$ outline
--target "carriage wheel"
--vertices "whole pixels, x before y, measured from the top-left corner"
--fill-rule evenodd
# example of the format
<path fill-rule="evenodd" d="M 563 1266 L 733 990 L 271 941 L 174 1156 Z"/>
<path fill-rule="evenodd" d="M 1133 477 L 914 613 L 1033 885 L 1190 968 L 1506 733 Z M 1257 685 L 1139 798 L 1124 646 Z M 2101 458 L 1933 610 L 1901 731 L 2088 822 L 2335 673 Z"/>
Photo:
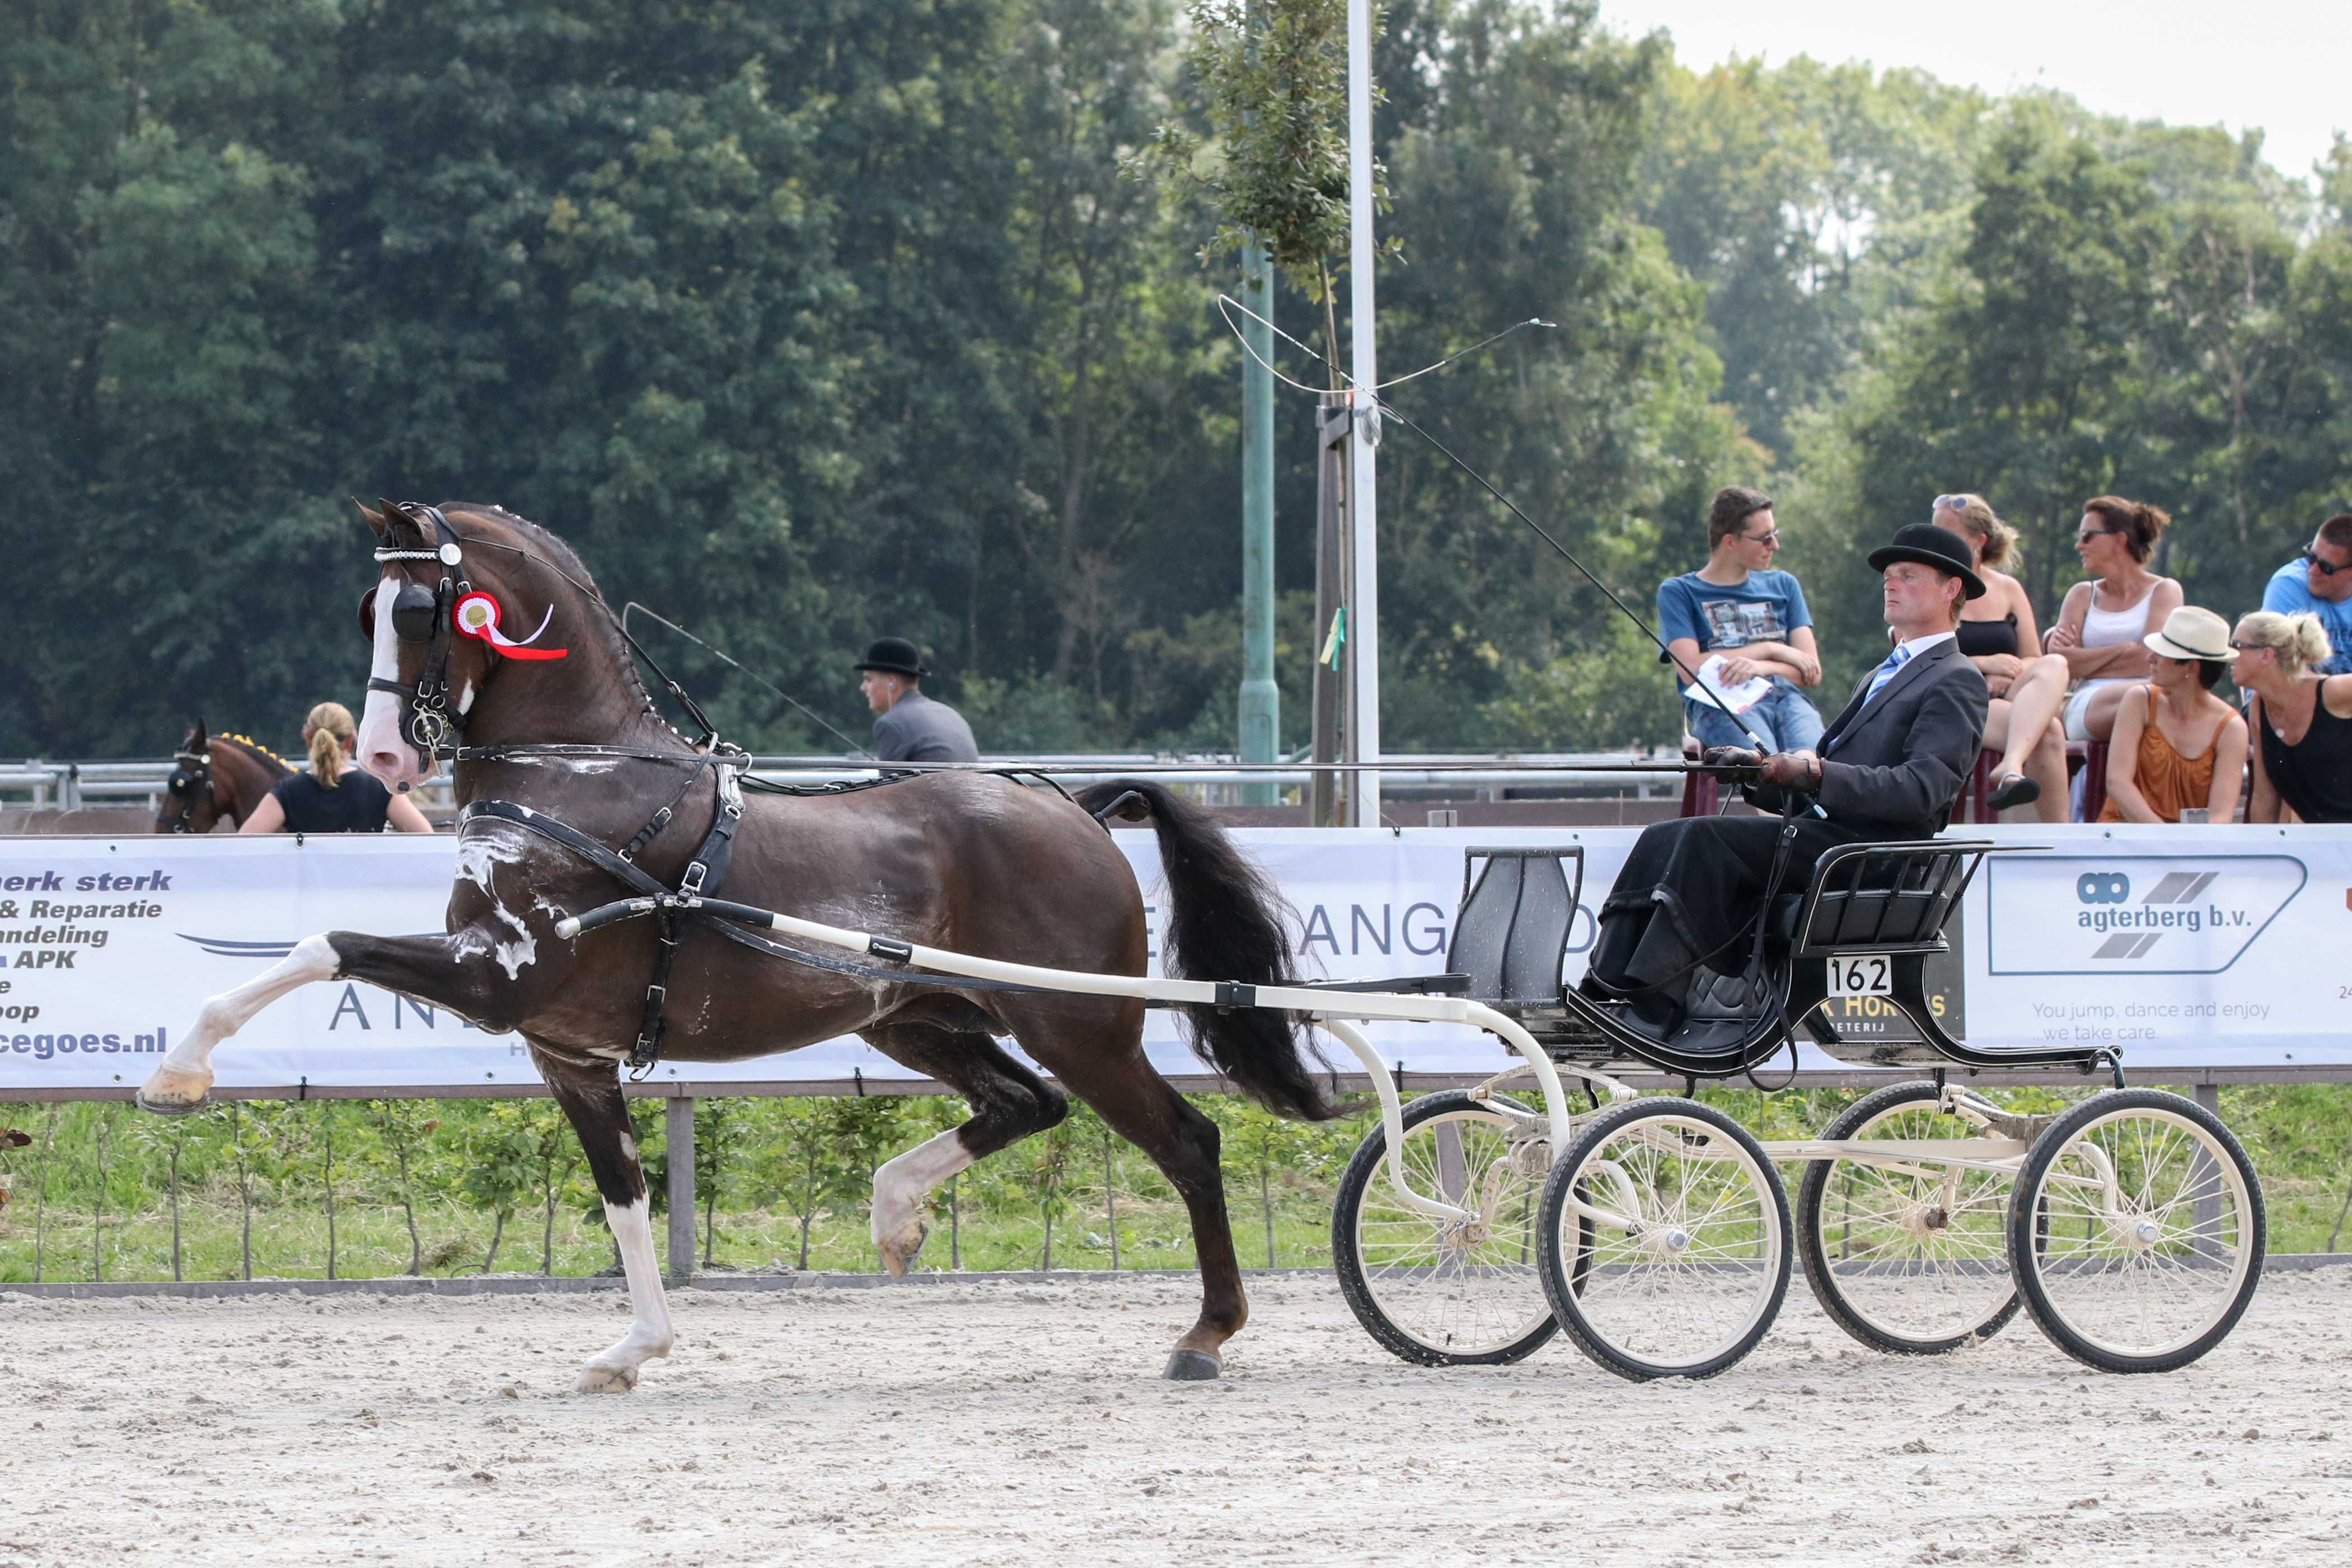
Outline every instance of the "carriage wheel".
<path fill-rule="evenodd" d="M 1638 1100 L 1607 1109 L 1591 1121 L 1555 1166 L 1545 1186 L 1539 1254 L 1546 1293 L 1563 1327 L 1595 1361 L 1630 1379 L 1713 1376 L 1746 1356 L 1769 1329 L 1786 1294 L 1791 1262 L 1787 1198 L 1777 1172 L 1756 1140 L 1724 1113 L 1688 1099 Z"/>
<path fill-rule="evenodd" d="M 1344 1298 L 1375 1341 L 1404 1360 L 1425 1365 L 1499 1364 L 1519 1361 L 1547 1343 L 1558 1329 L 1535 1270 L 1537 1212 L 1551 1145 L 1546 1136 L 1526 1137 L 1523 1123 L 1453 1091 L 1420 1096 L 1403 1107 L 1402 1171 L 1412 1191 L 1480 1214 L 1473 1222 L 1449 1222 L 1414 1211 L 1400 1201 L 1386 1168 L 1386 1129 L 1376 1125 L 1349 1163 L 1339 1186 L 1333 1220 L 1334 1261 Z"/>
<path fill-rule="evenodd" d="M 1825 1312 L 1855 1339 L 1882 1351 L 1903 1354 L 1938 1354 L 1989 1338 L 2010 1322 L 2019 1308 L 2007 1252 L 2005 1214 L 2014 1173 L 1950 1168 L 1920 1161 L 1892 1167 L 1843 1156 L 1811 1162 L 1800 1189 L 1797 1228 L 1806 1280 Z M 1937 1110 L 1942 1092 L 1922 1081 L 1881 1088 L 1850 1107 L 1822 1133 L 1823 1142 L 1964 1139 L 1976 1134 L 1972 1124 Z"/>
<path fill-rule="evenodd" d="M 2135 1089 L 2099 1093 L 2061 1116 L 2033 1145 L 2017 1181 L 2007 1222 L 2012 1267 L 2024 1305 L 2054 1344 L 2095 1368 L 2123 1373 L 2168 1371 L 2196 1361 L 2227 1335 L 2247 1306 L 2259 1281 L 2265 1248 L 2265 1217 L 2259 1180 L 2243 1148 L 2219 1120 L 2188 1099 L 2161 1091 Z"/>

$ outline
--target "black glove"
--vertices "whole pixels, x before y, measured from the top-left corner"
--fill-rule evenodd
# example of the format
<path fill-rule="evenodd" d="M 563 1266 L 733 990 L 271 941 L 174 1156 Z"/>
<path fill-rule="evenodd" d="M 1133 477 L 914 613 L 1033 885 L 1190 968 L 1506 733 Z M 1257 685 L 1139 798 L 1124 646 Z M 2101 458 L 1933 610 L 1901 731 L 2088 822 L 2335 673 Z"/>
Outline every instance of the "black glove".
<path fill-rule="evenodd" d="M 1717 769 L 1725 783 L 1738 785 L 1757 781 L 1765 760 L 1759 752 L 1749 748 L 1735 747 L 1716 747 L 1707 748 L 1702 754 L 1702 762 L 1711 768 Z"/>

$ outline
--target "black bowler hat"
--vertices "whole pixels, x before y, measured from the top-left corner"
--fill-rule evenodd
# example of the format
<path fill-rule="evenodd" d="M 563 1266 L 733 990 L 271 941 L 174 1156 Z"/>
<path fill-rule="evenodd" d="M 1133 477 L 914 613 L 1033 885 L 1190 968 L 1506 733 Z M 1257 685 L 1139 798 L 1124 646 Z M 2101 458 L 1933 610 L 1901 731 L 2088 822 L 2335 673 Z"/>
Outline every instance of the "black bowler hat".
<path fill-rule="evenodd" d="M 902 675 L 911 679 L 918 679 L 926 673 L 920 666 L 919 649 L 913 642 L 900 637 L 884 636 L 872 643 L 864 660 L 853 667 L 862 671 L 877 671 Z"/>
<path fill-rule="evenodd" d="M 1867 559 L 1871 569 L 1881 571 L 1896 560 L 1924 563 L 1963 580 L 1966 600 L 1980 598 L 1988 589 L 1974 569 L 1971 553 L 1966 541 L 1956 532 L 1932 524 L 1908 524 L 1898 530 L 1891 544 L 1872 552 Z"/>

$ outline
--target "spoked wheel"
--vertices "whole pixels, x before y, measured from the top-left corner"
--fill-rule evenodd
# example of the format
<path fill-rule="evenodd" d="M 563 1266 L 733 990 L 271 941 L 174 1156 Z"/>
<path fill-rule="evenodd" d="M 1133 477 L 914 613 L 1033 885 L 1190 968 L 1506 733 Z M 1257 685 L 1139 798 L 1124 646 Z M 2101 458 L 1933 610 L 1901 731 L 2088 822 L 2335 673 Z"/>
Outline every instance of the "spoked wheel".
<path fill-rule="evenodd" d="M 1459 1220 L 1424 1215 L 1400 1199 L 1388 1170 L 1386 1129 L 1377 1126 L 1356 1152 L 1340 1182 L 1333 1219 L 1334 1261 L 1344 1298 L 1375 1341 L 1406 1361 L 1426 1365 L 1498 1364 L 1520 1361 L 1548 1342 L 1558 1329 L 1537 1274 L 1537 1214 L 1551 1143 L 1525 1123 L 1453 1091 L 1420 1096 L 1403 1107 L 1402 1169 L 1409 1190 L 1471 1215 Z"/>
<path fill-rule="evenodd" d="M 1797 1230 L 1807 1281 L 1826 1313 L 1854 1338 L 1881 1351 L 1904 1354 L 1938 1354 L 1989 1338 L 2010 1322 L 2019 1309 L 2006 1245 L 2006 1210 L 2015 1171 L 1972 1169 L 1920 1158 L 1855 1155 L 1811 1162 L 1801 1186 Z M 1939 1111 L 1940 1090 L 1925 1082 L 1887 1086 L 1856 1102 L 1822 1134 L 1825 1142 L 1967 1140 L 1978 1135 L 1973 1124 Z"/>
<path fill-rule="evenodd" d="M 1544 1290 L 1563 1327 L 1593 1359 L 1630 1380 L 1711 1376 L 1738 1363 L 1762 1339 L 1785 1297 L 1791 1262 L 1787 1197 L 1777 1173 L 1759 1143 L 1727 1115 L 1691 1100 L 1661 1098 L 1633 1101 L 1603 1111 L 1586 1125 L 1546 1180 L 1539 1239 Z"/>
<path fill-rule="evenodd" d="M 2193 1363 L 2222 1340 L 2242 1314 L 2259 1281 L 2265 1248 L 2265 1218 L 2259 1181 L 2243 1148 L 2221 1122 L 2189 1100 L 2161 1091 L 2135 1089 L 2099 1093 L 2062 1115 L 2033 1145 L 2016 1184 L 2008 1221 L 2011 1258 L 2020 1292 L 2033 1319 L 2063 1352 L 2096 1368 L 2125 1373 L 2168 1371 Z"/>

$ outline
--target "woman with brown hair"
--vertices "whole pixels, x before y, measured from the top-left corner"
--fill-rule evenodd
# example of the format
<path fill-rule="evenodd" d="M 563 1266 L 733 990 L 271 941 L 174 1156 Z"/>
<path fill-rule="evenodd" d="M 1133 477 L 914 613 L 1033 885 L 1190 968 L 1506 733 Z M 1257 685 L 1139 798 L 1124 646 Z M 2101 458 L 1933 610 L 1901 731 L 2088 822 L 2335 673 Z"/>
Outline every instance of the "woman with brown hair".
<path fill-rule="evenodd" d="M 2098 821 L 2177 824 L 2187 809 L 2205 810 L 2210 822 L 2231 823 L 2235 818 L 2244 771 L 2249 733 L 2243 716 L 2211 691 L 2239 655 L 2231 648 L 2228 623 L 2211 611 L 2188 606 L 2170 614 L 2162 631 L 2144 639 L 2156 660 L 2150 683 L 2128 690 L 2117 713 L 2108 763 L 2106 800 Z"/>
<path fill-rule="evenodd" d="M 351 714 L 342 705 L 325 701 L 310 711 L 302 733 L 310 766 L 275 785 L 238 830 L 243 833 L 293 831 L 301 833 L 383 831 L 387 824 L 403 832 L 432 832 L 433 827 L 406 795 L 394 796 L 373 776 L 351 764 L 348 756 L 355 746 L 355 727 Z"/>
<path fill-rule="evenodd" d="M 2076 544 L 2078 555 L 2093 580 L 2070 588 L 2044 648 L 2064 659 L 2076 685 L 2063 716 L 2068 740 L 2109 740 L 2124 695 L 2153 671 L 2153 659 L 2143 639 L 2161 630 L 2167 618 L 2186 601 L 2180 583 L 2149 570 L 2147 563 L 2170 518 L 2161 508 L 2114 496 L 2101 496 L 2084 503 Z"/>
<path fill-rule="evenodd" d="M 2352 822 L 2352 674 L 2326 675 L 2319 669 L 2332 653 L 2322 622 L 2311 612 L 2286 615 L 2263 610 L 2242 617 L 2230 644 L 2240 655 L 2233 672 L 2238 685 L 2252 694 L 2250 722 L 2258 735 L 2248 821 Z"/>
<path fill-rule="evenodd" d="M 1983 497 L 1965 493 L 1937 497 L 1930 520 L 1967 540 L 1988 591 L 1966 604 L 1957 632 L 1959 650 L 1984 675 L 1991 697 L 1983 740 L 1984 748 L 2000 753 L 1988 804 L 1996 811 L 2033 803 L 2042 821 L 2064 821 L 2067 816 L 2065 739 L 2057 719 L 2064 702 L 2069 675 L 2065 661 L 2056 654 L 2029 653 L 2040 647 L 2034 613 L 2023 584 L 2000 568 L 2015 561 L 2016 530 L 1998 518 Z"/>

